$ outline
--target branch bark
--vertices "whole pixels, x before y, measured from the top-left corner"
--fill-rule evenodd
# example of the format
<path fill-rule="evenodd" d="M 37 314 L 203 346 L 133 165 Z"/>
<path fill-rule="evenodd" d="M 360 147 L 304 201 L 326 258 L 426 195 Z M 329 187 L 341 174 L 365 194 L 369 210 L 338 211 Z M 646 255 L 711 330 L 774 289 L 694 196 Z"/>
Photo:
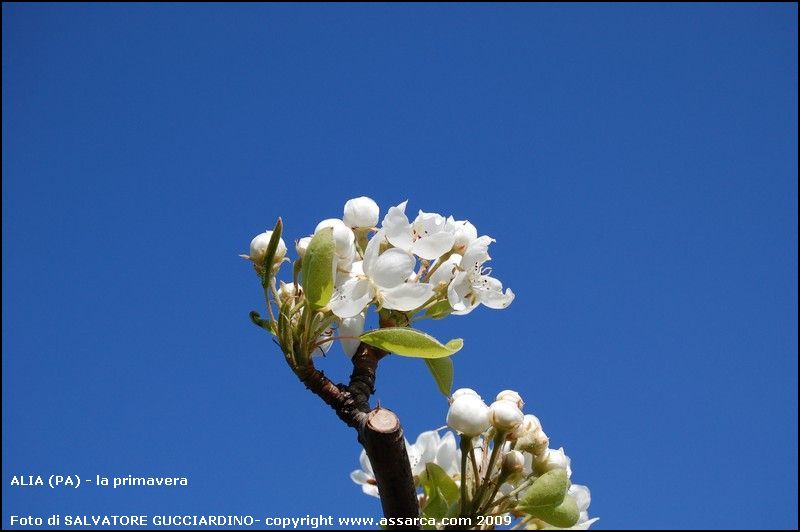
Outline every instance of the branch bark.
<path fill-rule="evenodd" d="M 403 519 L 419 517 L 419 506 L 401 424 L 397 416 L 389 410 L 379 407 L 372 409 L 369 404 L 369 398 L 374 392 L 378 361 L 389 353 L 361 343 L 353 357 L 353 371 L 348 385 L 335 384 L 313 365 L 310 359 L 308 369 L 301 376 L 301 381 L 335 411 L 340 419 L 358 432 L 358 439 L 364 448 L 372 466 L 379 492 L 384 516 L 388 518 Z M 420 527 L 393 524 L 390 529 L 417 529 Z"/>

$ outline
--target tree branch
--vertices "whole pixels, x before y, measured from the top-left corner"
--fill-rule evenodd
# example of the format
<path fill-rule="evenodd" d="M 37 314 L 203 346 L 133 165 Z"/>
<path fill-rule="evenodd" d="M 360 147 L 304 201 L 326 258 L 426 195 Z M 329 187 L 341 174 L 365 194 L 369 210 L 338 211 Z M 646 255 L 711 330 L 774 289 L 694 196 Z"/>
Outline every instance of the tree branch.
<path fill-rule="evenodd" d="M 301 375 L 301 381 L 327 404 L 332 407 L 341 420 L 358 431 L 358 438 L 370 460 L 380 495 L 384 516 L 388 518 L 418 518 L 419 506 L 401 424 L 396 415 L 389 410 L 378 407 L 373 410 L 369 404 L 369 398 L 374 392 L 378 361 L 389 353 L 361 343 L 353 357 L 353 371 L 350 377 L 349 385 L 335 384 L 309 361 L 307 370 Z M 416 526 L 390 526 L 390 528 L 416 529 Z"/>

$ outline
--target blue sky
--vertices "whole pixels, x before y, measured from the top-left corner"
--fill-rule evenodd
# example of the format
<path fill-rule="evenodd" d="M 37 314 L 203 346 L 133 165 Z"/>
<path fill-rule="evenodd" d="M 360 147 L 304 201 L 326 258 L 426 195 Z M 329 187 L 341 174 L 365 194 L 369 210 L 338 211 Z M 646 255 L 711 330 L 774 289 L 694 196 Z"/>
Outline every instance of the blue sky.
<path fill-rule="evenodd" d="M 422 326 L 440 338 L 464 337 L 466 346 L 456 357 L 456 383 L 490 396 L 507 387 L 519 390 L 552 439 L 573 458 L 573 481 L 590 486 L 599 528 L 797 527 L 797 6 L 792 4 L 680 5 L 297 5 L 27 5 L 3 4 L 2 234 L 3 526 L 13 514 L 172 513 L 376 516 L 381 508 L 347 478 L 359 458 L 355 434 L 297 382 L 274 344 L 246 316 L 263 305 L 258 281 L 238 254 L 281 214 L 289 239 L 304 236 L 323 218 L 339 216 L 345 199 L 370 195 L 385 209 L 408 198 L 411 207 L 467 218 L 494 238 L 493 271 L 518 297 L 507 311 L 484 310 Z M 377 399 L 400 415 L 409 436 L 444 424 L 446 406 L 419 361 L 390 357 L 380 368 Z M 133 490 L 9 488 L 11 474 L 179 475 L 191 478 L 187 489 Z M 349 363 L 337 349 L 320 365 L 333 378 L 346 379 Z"/>

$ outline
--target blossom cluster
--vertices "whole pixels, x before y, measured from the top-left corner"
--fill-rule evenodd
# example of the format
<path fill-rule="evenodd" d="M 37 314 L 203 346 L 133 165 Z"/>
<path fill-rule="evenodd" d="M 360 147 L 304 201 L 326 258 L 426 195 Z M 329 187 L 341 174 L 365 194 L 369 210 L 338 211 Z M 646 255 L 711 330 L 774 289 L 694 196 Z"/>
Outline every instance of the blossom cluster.
<path fill-rule="evenodd" d="M 486 264 L 490 259 L 488 248 L 495 240 L 487 235 L 479 236 L 476 227 L 468 221 L 420 210 L 412 221 L 406 213 L 407 200 L 390 208 L 381 221 L 379 206 L 367 196 L 349 199 L 344 206 L 342 218 L 325 219 L 318 223 L 313 235 L 301 238 L 294 245 L 301 262 L 314 236 L 324 230 L 332 231 L 335 260 L 334 288 L 325 309 L 331 315 L 331 326 L 336 325 L 345 353 L 351 357 L 359 344 L 356 338 L 363 333 L 366 313 L 372 303 L 380 310 L 396 311 L 410 315 L 435 308 L 435 317 L 467 314 L 481 304 L 496 309 L 506 308 L 514 300 L 514 293 L 493 276 Z M 249 255 L 242 255 L 254 262 L 257 271 L 265 258 L 273 231 L 267 231 L 256 236 L 251 242 Z M 302 289 L 294 279 L 294 283 L 281 283 L 276 295 L 280 301 L 291 300 L 299 302 L 302 297 Z M 315 344 L 319 352 L 326 352 L 332 343 L 333 329 L 325 328 Z M 274 254 L 274 260 L 277 265 L 284 261 L 289 250 L 281 237 Z"/>
<path fill-rule="evenodd" d="M 442 429 L 421 433 L 414 444 L 406 443 L 411 469 L 418 487 L 424 490 L 419 494 L 423 515 L 430 502 L 428 465 L 434 464 L 448 475 L 461 491 L 461 503 L 450 510 L 461 510 L 461 515 L 506 515 L 515 520 L 519 519 L 519 528 L 532 529 L 565 528 L 587 530 L 597 519 L 590 519 L 587 512 L 592 497 L 587 486 L 571 483 L 571 461 L 562 448 L 550 448 L 549 439 L 536 415 L 523 413 L 523 400 L 517 392 L 510 390 L 501 391 L 492 404 L 488 406 L 474 390 L 463 388 L 452 393 L 447 419 L 448 426 L 458 434 L 461 443 L 457 445 L 455 433 L 447 431 L 440 435 Z M 360 457 L 361 469 L 351 472 L 351 478 L 366 494 L 377 497 L 379 493 L 367 455 L 363 450 Z M 463 500 L 472 505 L 469 512 L 465 513 Z"/>

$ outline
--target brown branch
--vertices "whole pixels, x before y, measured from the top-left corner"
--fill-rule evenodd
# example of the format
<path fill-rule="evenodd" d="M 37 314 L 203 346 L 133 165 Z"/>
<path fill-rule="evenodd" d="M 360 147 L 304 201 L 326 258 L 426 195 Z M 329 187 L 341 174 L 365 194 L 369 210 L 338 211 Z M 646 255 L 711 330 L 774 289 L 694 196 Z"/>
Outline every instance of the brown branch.
<path fill-rule="evenodd" d="M 358 440 L 363 445 L 372 466 L 379 492 L 384 516 L 388 518 L 418 518 L 419 506 L 401 424 L 396 415 L 389 410 L 378 407 L 373 410 L 369 404 L 369 398 L 374 392 L 378 361 L 389 353 L 361 343 L 353 357 L 353 371 L 350 377 L 349 385 L 335 384 L 310 362 L 300 378 L 307 388 L 317 395 L 327 404 L 332 407 L 341 420 L 358 431 Z M 389 528 L 418 529 L 418 526 L 390 526 Z"/>

